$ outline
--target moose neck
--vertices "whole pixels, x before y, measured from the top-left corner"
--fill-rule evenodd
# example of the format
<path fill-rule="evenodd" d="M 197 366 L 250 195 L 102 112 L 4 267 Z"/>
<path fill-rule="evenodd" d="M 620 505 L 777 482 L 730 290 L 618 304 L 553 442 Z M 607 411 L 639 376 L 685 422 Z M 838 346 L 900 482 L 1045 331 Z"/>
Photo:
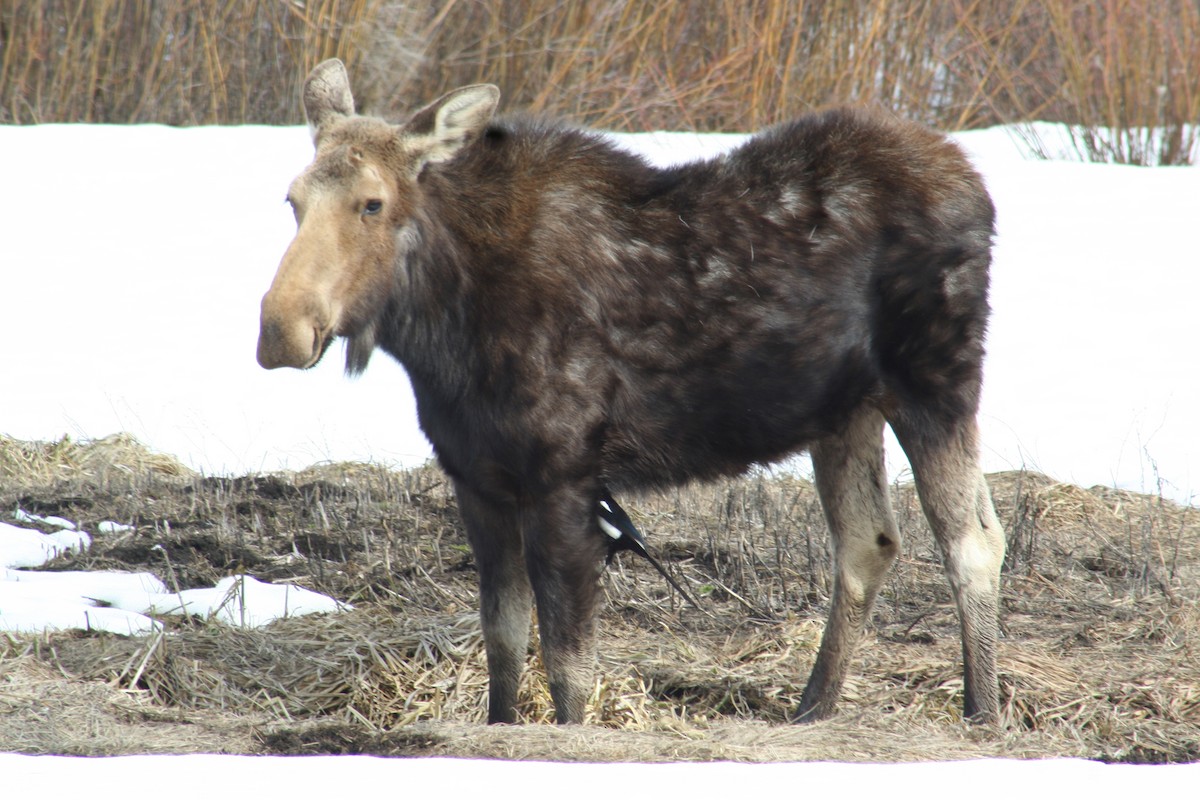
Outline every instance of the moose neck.
<path fill-rule="evenodd" d="M 520 409 L 537 400 L 529 397 L 531 370 L 541 376 L 598 362 L 584 351 L 603 349 L 604 319 L 627 298 L 652 290 L 653 278 L 674 260 L 646 244 L 655 236 L 640 214 L 661 205 L 680 175 L 650 169 L 636 156 L 617 150 L 595 134 L 523 120 L 505 121 L 450 162 L 428 168 L 418 182 L 419 199 L 396 264 L 394 296 L 378 332 L 378 344 L 403 364 L 427 406 L 452 407 L 470 398 L 474 408 Z M 578 267 L 592 255 L 600 266 Z"/>
<path fill-rule="evenodd" d="M 481 373 L 481 342 L 475 334 L 480 304 L 486 302 L 479 289 L 478 271 L 495 258 L 496 242 L 480 241 L 478 230 L 493 225 L 479 220 L 506 217 L 502 207 L 507 205 L 503 196 L 473 197 L 463 193 L 458 187 L 471 184 L 473 177 L 448 168 L 421 179 L 423 203 L 406 228 L 396 234 L 402 239 L 397 260 L 393 295 L 379 329 L 379 346 L 399 361 L 414 381 L 443 402 L 453 402 L 464 396 Z"/>

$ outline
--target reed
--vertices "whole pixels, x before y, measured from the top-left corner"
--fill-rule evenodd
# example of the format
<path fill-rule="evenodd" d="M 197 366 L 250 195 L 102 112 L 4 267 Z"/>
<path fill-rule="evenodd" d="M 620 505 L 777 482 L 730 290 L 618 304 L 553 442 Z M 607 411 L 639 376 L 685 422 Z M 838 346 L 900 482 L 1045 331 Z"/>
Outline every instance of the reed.
<path fill-rule="evenodd" d="M 1074 155 L 1089 161 L 1140 164 L 1188 164 L 1196 160 L 1200 133 L 1200 6 L 1193 0 L 1105 0 L 1101 2 L 1054 2 L 1050 0 L 1019 0 L 993 8 L 990 0 L 956 1 L 956 13 L 966 27 L 960 63 L 963 75 L 979 75 L 978 94 L 980 103 L 997 121 L 1009 123 L 1036 120 L 1068 123 Z M 1045 155 L 1063 155 L 1052 152 L 1029 131 L 1031 144 Z"/>
<path fill-rule="evenodd" d="M 1194 0 L 916 0 L 900 3 L 883 0 L 596 0 L 587 3 L 564 0 L 453 0 L 399 3 L 388 0 L 177 0 L 11 0 L 0 7 L 0 122 L 154 122 L 178 124 L 300 123 L 299 86 L 314 63 L 335 55 L 348 62 L 365 109 L 398 117 L 453 86 L 488 80 L 501 86 L 507 108 L 522 108 L 616 130 L 668 129 L 747 132 L 826 104 L 875 103 L 941 128 L 958 129 L 1039 119 L 1075 123 L 1077 152 L 1083 158 L 1134 163 L 1186 163 L 1195 156 L 1200 103 L 1200 9 Z"/>

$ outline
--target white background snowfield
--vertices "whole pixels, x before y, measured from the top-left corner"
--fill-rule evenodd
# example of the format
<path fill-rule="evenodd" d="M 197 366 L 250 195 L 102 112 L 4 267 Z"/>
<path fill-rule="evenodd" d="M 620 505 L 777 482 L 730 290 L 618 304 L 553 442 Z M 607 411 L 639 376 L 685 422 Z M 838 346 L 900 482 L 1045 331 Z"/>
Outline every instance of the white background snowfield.
<path fill-rule="evenodd" d="M 175 128 L 148 126 L 0 126 L 3 312 L 0 316 L 0 433 L 23 439 L 96 438 L 123 431 L 209 475 L 297 469 L 330 459 L 412 466 L 429 458 L 404 372 L 381 355 L 358 381 L 346 381 L 336 352 L 311 372 L 262 371 L 255 362 L 259 302 L 295 229 L 283 197 L 290 180 L 312 159 L 311 143 L 304 128 L 239 127 Z M 1026 159 L 1007 131 L 996 128 L 957 136 L 984 176 L 998 208 L 990 332 L 981 420 L 986 471 L 1026 468 L 1085 486 L 1098 484 L 1151 492 L 1188 504 L 1200 498 L 1200 320 L 1195 309 L 1200 293 L 1200 168 L 1137 168 Z M 454 787 L 454 795 L 482 794 L 506 782 L 524 797 L 548 796 L 568 784 L 574 796 L 738 796 L 750 785 L 774 792 L 902 797 L 957 798 L 988 785 L 1010 796 L 1186 797 L 1200 787 L 1200 765 L 1141 767 L 1070 761 L 891 765 L 791 764 L 581 765 L 356 758 L 137 757 L 92 759 L 0 755 L 0 780 L 5 796 L 127 797 L 131 784 L 168 787 L 173 798 L 206 797 L 215 791 L 247 796 L 327 797 L 354 786 L 412 796 Z M 85 545 L 78 531 L 43 538 L 5 510 L 0 536 L 0 628 L 26 630 L 77 625 L 146 633 L 157 624 L 145 615 L 181 606 L 237 624 L 256 624 L 312 603 L 331 611 L 332 601 L 250 581 L 173 594 L 151 575 L 44 577 L 22 570 L 56 547 Z M 644 134 L 616 138 L 659 164 L 713 155 L 742 140 L 728 135 Z M 894 478 L 906 464 L 894 442 L 888 451 Z"/>

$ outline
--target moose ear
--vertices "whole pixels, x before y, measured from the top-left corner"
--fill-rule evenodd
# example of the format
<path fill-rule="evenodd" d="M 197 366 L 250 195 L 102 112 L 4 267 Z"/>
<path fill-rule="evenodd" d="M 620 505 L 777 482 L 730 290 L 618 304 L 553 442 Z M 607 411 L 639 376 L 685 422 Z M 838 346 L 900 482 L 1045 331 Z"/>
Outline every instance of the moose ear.
<path fill-rule="evenodd" d="M 321 128 L 333 118 L 345 116 L 351 116 L 355 114 L 354 100 L 350 90 L 348 74 L 342 61 L 338 59 L 329 59 L 316 66 L 310 73 L 303 86 L 302 99 L 310 132 L 315 143 L 319 138 Z"/>
<path fill-rule="evenodd" d="M 482 133 L 492 118 L 499 102 L 500 92 L 496 86 L 488 84 L 479 84 L 460 88 L 448 93 L 433 103 L 417 112 L 404 127 L 407 134 L 413 137 L 423 151 L 421 155 L 424 163 L 448 161 L 466 144 Z"/>

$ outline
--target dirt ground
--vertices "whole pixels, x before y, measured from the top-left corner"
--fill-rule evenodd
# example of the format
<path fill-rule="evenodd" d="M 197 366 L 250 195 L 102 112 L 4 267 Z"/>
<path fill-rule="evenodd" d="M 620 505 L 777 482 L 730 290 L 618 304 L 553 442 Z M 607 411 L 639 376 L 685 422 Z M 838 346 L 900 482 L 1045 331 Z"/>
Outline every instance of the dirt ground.
<path fill-rule="evenodd" d="M 958 626 L 938 557 L 910 486 L 896 485 L 892 498 L 906 543 L 884 591 L 836 718 L 806 727 L 787 724 L 814 658 L 828 604 L 829 575 L 825 525 L 811 485 L 791 475 L 768 473 L 656 495 L 620 498 L 663 562 L 700 600 L 703 612 L 687 606 L 648 565 L 625 553 L 605 572 L 598 669 L 589 725 L 561 729 L 548 723 L 553 714 L 534 642 L 522 693 L 523 726 L 486 727 L 486 667 L 476 611 L 475 569 L 446 480 L 434 466 L 403 472 L 356 464 L 321 465 L 299 473 L 231 478 L 199 477 L 122 437 L 82 444 L 0 441 L 0 510 L 62 515 L 93 531 L 102 519 L 133 524 L 133 532 L 95 536 L 89 552 L 61 558 L 45 568 L 147 570 L 178 590 L 209 585 L 233 572 L 300 584 L 354 605 L 353 611 L 279 621 L 259 630 L 238 630 L 210 620 L 169 621 L 163 634 L 139 638 L 79 632 L 0 637 L 0 751 L 91 755 L 158 752 L 361 753 L 603 761 L 746 760 L 902 761 L 983 757 L 1071 757 L 1150 763 L 1200 761 L 1200 508 L 1181 508 L 1157 496 L 1065 485 L 1029 472 L 988 476 L 1010 543 L 1003 584 L 1001 679 L 1006 722 L 999 730 L 963 724 Z"/>

